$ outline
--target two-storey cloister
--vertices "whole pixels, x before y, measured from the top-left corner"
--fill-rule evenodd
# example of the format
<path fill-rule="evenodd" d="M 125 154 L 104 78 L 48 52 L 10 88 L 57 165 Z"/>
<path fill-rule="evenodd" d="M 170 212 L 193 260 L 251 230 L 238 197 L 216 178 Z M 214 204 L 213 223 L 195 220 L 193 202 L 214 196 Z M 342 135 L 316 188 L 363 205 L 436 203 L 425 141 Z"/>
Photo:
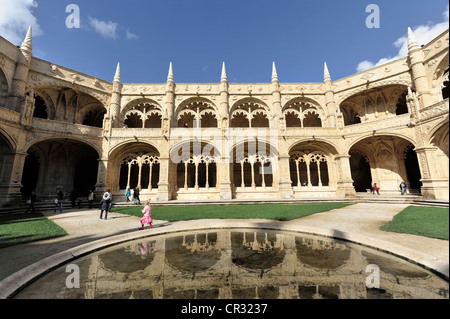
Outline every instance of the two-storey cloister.
<path fill-rule="evenodd" d="M 412 32 L 408 32 L 409 49 L 407 57 L 337 80 L 332 80 L 326 63 L 324 69 L 324 80 L 320 83 L 281 83 L 273 63 L 271 81 L 267 83 L 229 83 L 224 63 L 219 83 L 176 83 L 172 63 L 165 83 L 141 84 L 123 84 L 119 64 L 112 83 L 33 57 L 31 28 L 22 46 L 17 47 L 0 37 L 0 204 L 25 198 L 34 190 L 41 199 L 52 199 L 58 190 L 85 197 L 91 188 L 99 194 L 108 189 L 113 190 L 115 200 L 123 200 L 126 188 L 140 188 L 142 198 L 157 201 L 210 199 L 219 200 L 277 198 L 338 198 L 353 197 L 359 192 L 366 192 L 374 182 L 380 185 L 382 195 L 398 195 L 400 182 L 405 181 L 413 194 L 432 199 L 448 199 L 449 160 L 448 135 L 449 120 L 448 77 L 449 73 L 448 30 L 426 45 L 419 47 Z"/>

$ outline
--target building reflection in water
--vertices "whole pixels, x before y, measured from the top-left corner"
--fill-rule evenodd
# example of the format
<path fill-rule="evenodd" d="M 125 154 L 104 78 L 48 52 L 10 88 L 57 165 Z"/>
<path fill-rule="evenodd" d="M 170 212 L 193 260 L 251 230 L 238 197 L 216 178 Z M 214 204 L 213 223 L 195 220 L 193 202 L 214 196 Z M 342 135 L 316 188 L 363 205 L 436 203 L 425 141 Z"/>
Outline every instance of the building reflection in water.
<path fill-rule="evenodd" d="M 69 274 L 65 272 L 65 266 L 46 275 L 20 292 L 15 298 L 66 299 L 82 298 L 93 299 L 111 298 L 162 299 L 316 299 L 433 298 L 448 298 L 448 282 L 414 264 L 381 252 L 357 245 L 332 239 L 296 233 L 246 229 L 194 232 L 151 237 L 144 241 L 137 241 L 101 251 L 76 261 L 80 271 L 80 289 L 66 289 L 66 279 Z M 366 273 L 367 265 L 377 265 L 380 270 L 380 288 L 366 288 L 366 278 L 373 273 Z"/>

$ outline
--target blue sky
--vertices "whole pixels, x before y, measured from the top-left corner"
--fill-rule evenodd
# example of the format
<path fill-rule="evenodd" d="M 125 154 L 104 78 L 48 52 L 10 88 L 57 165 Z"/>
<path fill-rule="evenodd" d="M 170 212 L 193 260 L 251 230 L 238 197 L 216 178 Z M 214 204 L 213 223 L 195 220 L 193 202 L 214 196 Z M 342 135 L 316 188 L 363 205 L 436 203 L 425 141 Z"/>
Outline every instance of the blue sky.
<path fill-rule="evenodd" d="M 226 63 L 229 82 L 270 83 L 272 61 L 276 62 L 280 82 L 321 82 L 323 78 L 323 62 L 327 62 L 332 78 L 336 80 L 373 66 L 402 56 L 408 26 L 412 27 L 419 42 L 423 45 L 448 27 L 448 2 L 443 0 L 424 1 L 410 0 L 383 1 L 379 0 L 366 1 L 358 0 L 335 1 L 273 0 L 132 0 L 128 1 L 110 0 L 0 0 L 0 35 L 15 44 L 20 44 L 26 32 L 27 25 L 33 25 L 34 34 L 33 41 L 35 56 L 112 82 L 117 62 L 121 62 L 122 82 L 127 83 L 164 83 L 167 77 L 169 62 L 173 62 L 175 81 L 179 83 L 219 83 L 222 60 Z M 80 9 L 81 28 L 66 28 L 66 6 L 75 3 Z M 370 13 L 366 13 L 366 6 L 372 3 L 378 5 L 380 12 L 380 28 L 366 28 L 366 19 Z"/>

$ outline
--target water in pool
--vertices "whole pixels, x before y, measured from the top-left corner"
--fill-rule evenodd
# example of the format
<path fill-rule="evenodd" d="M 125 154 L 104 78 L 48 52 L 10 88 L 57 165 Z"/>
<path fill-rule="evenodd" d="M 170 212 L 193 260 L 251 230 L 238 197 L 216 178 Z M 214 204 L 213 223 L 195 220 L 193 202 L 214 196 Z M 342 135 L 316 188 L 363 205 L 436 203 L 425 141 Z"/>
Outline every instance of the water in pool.
<path fill-rule="evenodd" d="M 241 229 L 225 230 L 204 231 L 154 236 L 102 250 L 69 263 L 43 276 L 17 294 L 14 298 L 27 299 L 105 299 L 265 299 L 320 299 L 339 298 L 343 299 L 418 298 L 449 298 L 449 286 L 447 281 L 420 267 L 396 257 L 362 246 L 328 238 L 289 232 Z"/>

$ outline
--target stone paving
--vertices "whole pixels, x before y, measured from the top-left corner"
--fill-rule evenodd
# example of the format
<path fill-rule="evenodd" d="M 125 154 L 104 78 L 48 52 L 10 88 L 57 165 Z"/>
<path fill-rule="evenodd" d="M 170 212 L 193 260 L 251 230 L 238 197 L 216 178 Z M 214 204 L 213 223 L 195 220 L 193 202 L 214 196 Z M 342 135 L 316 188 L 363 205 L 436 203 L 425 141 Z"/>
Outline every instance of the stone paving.
<path fill-rule="evenodd" d="M 358 203 L 354 205 L 285 222 L 260 219 L 234 220 L 198 220 L 179 222 L 171 222 L 155 220 L 153 229 L 139 230 L 140 224 L 139 217 L 110 213 L 107 220 L 99 219 L 99 210 L 66 210 L 63 214 L 43 213 L 50 219 L 67 231 L 68 236 L 0 249 L 0 298 L 7 298 L 7 292 L 15 289 L 39 273 L 96 249 L 122 242 L 152 235 L 199 229 L 228 228 L 261 228 L 297 231 L 347 240 L 390 252 L 396 255 L 406 258 L 435 271 L 448 278 L 449 272 L 449 241 L 429 238 L 419 236 L 386 232 L 379 230 L 381 226 L 390 221 L 397 214 L 409 205 L 405 204 Z"/>

